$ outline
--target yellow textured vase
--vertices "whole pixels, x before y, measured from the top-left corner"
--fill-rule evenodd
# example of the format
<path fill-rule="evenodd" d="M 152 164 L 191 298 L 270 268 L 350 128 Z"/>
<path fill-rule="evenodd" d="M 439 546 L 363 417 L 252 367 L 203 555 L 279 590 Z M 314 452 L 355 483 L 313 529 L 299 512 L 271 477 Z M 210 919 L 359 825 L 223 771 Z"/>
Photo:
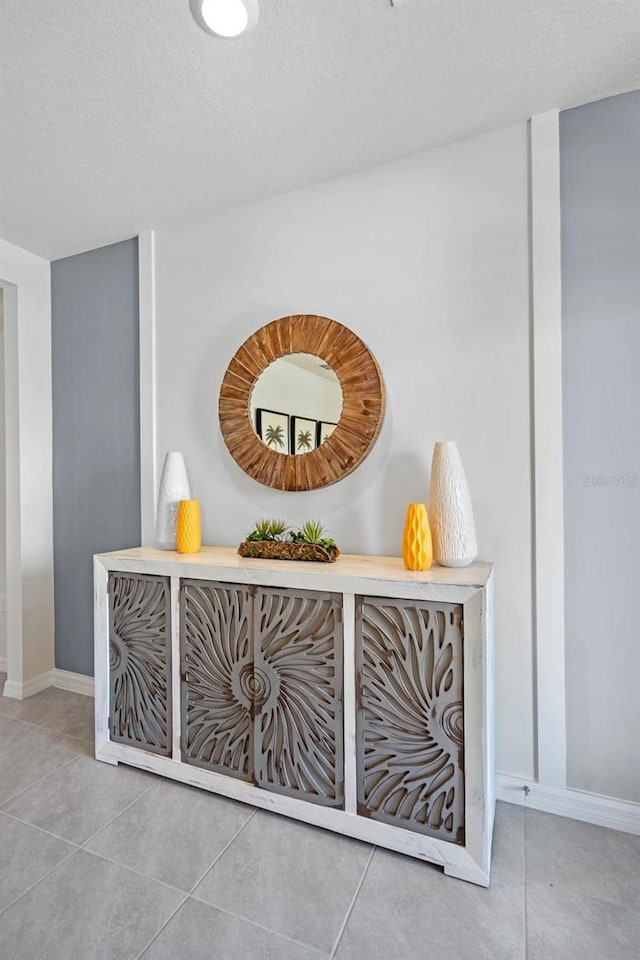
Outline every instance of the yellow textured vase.
<path fill-rule="evenodd" d="M 201 530 L 200 503 L 196 500 L 181 500 L 179 503 L 176 530 L 176 547 L 178 552 L 186 554 L 199 552 L 201 548 Z"/>
<path fill-rule="evenodd" d="M 403 543 L 403 558 L 406 569 L 419 571 L 429 569 L 433 561 L 432 541 L 426 506 L 422 503 L 411 503 L 408 507 L 404 530 Z"/>

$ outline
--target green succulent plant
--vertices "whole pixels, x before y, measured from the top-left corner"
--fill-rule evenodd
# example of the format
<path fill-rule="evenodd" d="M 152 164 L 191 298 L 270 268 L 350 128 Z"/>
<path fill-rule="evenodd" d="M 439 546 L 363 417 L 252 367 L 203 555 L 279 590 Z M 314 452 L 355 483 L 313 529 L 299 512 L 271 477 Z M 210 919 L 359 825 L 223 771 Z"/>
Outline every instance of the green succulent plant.
<path fill-rule="evenodd" d="M 311 543 L 320 543 L 323 538 L 324 528 L 320 522 L 315 520 L 308 520 L 301 527 L 301 532 L 306 542 Z"/>
<path fill-rule="evenodd" d="M 316 544 L 328 549 L 336 547 L 335 541 L 331 538 L 325 536 L 325 531 L 323 526 L 319 521 L 313 520 L 309 520 L 304 523 L 298 531 L 291 531 L 288 536 L 292 542 L 303 543 Z"/>
<path fill-rule="evenodd" d="M 253 530 L 244 538 L 249 541 L 271 541 L 281 539 L 288 529 L 288 525 L 284 520 L 278 519 L 261 518 L 255 522 Z"/>
<path fill-rule="evenodd" d="M 288 524 L 284 520 L 280 519 L 271 519 L 271 532 L 274 538 L 279 538 L 286 532 L 288 528 Z"/>

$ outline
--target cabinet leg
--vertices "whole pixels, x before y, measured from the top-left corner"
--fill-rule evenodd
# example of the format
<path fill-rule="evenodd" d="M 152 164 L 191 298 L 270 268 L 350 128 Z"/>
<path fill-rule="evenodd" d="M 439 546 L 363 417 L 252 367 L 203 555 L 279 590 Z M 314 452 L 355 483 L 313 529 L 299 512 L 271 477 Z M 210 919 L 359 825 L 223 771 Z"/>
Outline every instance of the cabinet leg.
<path fill-rule="evenodd" d="M 101 762 L 109 764 L 114 766 L 118 766 L 119 762 L 117 759 L 109 757 L 95 753 L 95 759 Z"/>

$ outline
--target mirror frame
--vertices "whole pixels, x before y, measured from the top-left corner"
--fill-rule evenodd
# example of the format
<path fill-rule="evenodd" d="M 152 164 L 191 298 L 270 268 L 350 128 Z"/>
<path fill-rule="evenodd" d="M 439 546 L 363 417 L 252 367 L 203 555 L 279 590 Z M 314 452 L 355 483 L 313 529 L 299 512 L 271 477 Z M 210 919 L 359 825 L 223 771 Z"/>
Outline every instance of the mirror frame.
<path fill-rule="evenodd" d="M 317 315 L 290 315 L 271 322 L 258 330 L 242 344 L 227 367 L 219 393 L 219 418 L 223 438 L 232 457 L 245 473 L 264 485 L 283 491 L 307 491 L 330 485 L 349 475 L 368 455 L 381 430 L 385 409 L 385 390 L 381 372 L 374 357 L 359 337 L 337 321 Z M 284 454 L 269 449 L 258 436 L 251 421 L 250 398 L 257 379 L 269 364 L 280 358 L 295 353 L 311 353 L 332 367 L 340 383 L 343 400 L 342 412 L 337 427 L 329 438 L 311 452 L 303 454 Z"/>

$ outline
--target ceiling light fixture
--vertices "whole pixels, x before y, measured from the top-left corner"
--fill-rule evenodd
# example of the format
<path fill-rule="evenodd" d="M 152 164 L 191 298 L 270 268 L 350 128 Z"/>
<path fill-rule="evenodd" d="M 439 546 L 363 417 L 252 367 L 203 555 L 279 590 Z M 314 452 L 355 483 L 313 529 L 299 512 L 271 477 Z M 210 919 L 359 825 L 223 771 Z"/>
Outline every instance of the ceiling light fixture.
<path fill-rule="evenodd" d="M 259 14 L 258 0 L 190 0 L 193 16 L 201 27 L 208 33 L 218 38 L 225 39 L 236 39 L 251 31 L 257 23 Z"/>

